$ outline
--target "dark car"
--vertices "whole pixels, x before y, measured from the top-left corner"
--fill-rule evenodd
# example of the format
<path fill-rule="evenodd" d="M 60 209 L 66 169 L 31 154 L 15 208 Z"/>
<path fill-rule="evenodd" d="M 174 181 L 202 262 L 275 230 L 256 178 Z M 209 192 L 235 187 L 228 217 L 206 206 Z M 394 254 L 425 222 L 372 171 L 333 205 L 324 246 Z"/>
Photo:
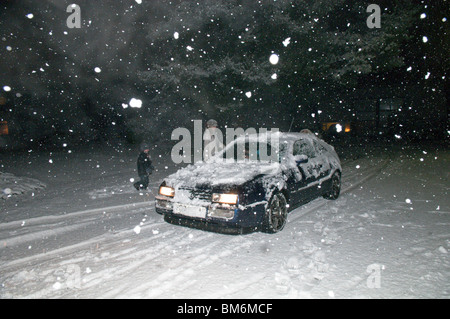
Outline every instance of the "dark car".
<path fill-rule="evenodd" d="M 223 151 L 207 162 L 201 162 L 186 167 L 165 179 L 161 185 L 156 200 L 156 211 L 164 216 L 165 221 L 175 224 L 227 233 L 240 233 L 259 230 L 269 233 L 276 233 L 283 229 L 287 220 L 288 212 L 307 202 L 320 196 L 330 199 L 337 199 L 340 193 L 341 181 L 341 168 L 340 161 L 333 147 L 311 133 L 279 133 L 239 137 L 227 146 Z"/>

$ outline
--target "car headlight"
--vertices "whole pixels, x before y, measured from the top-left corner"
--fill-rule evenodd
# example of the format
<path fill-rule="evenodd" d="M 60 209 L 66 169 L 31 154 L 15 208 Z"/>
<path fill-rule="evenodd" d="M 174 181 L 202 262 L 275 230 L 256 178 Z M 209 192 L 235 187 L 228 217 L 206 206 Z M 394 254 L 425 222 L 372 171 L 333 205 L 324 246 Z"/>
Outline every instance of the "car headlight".
<path fill-rule="evenodd" d="M 238 195 L 236 194 L 224 194 L 214 193 L 212 196 L 212 201 L 216 203 L 227 204 L 235 205 L 238 201 Z"/>
<path fill-rule="evenodd" d="M 175 192 L 174 188 L 165 186 L 161 186 L 159 192 L 159 194 L 165 196 L 170 197 L 174 197 L 175 193 Z"/>

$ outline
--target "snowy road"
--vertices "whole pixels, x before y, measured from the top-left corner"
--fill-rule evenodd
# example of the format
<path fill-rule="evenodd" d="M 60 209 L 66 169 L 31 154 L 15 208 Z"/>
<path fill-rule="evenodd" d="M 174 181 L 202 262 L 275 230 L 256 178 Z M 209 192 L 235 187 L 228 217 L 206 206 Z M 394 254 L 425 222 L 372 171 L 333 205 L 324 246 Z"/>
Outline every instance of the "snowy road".
<path fill-rule="evenodd" d="M 122 204 L 112 201 L 112 206 L 13 220 L 0 224 L 0 298 L 380 298 L 450 298 L 450 219 L 448 171 L 450 154 L 447 150 L 410 148 L 405 150 L 390 150 L 360 159 L 344 161 L 343 188 L 341 197 L 336 201 L 316 200 L 292 212 L 286 227 L 281 233 L 273 235 L 255 233 L 243 236 L 222 235 L 166 224 L 160 215 L 156 214 L 152 196 L 140 196 L 139 202 Z M 92 197 L 96 189 L 84 192 Z"/>

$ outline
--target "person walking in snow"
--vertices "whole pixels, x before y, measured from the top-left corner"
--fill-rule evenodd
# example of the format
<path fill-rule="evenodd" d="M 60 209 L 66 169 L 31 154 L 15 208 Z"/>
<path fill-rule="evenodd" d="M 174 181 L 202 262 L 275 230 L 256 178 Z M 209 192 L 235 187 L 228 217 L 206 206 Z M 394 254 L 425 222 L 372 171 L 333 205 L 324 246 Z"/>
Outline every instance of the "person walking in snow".
<path fill-rule="evenodd" d="M 149 175 L 153 173 L 154 168 L 149 154 L 150 148 L 147 143 L 142 143 L 140 146 L 140 153 L 137 160 L 137 166 L 138 174 L 140 179 L 138 182 L 134 183 L 134 187 L 138 190 L 147 189 L 149 184 Z"/>

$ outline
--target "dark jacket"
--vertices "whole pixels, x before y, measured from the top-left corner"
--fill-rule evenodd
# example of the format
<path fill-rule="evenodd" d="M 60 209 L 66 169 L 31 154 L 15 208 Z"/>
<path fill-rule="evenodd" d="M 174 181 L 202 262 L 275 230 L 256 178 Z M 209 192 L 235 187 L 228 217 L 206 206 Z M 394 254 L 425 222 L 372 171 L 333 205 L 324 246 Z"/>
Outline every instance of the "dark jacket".
<path fill-rule="evenodd" d="M 147 175 L 151 174 L 154 169 L 152 162 L 149 155 L 144 152 L 141 152 L 139 155 L 137 162 L 138 175 L 140 176 Z"/>

